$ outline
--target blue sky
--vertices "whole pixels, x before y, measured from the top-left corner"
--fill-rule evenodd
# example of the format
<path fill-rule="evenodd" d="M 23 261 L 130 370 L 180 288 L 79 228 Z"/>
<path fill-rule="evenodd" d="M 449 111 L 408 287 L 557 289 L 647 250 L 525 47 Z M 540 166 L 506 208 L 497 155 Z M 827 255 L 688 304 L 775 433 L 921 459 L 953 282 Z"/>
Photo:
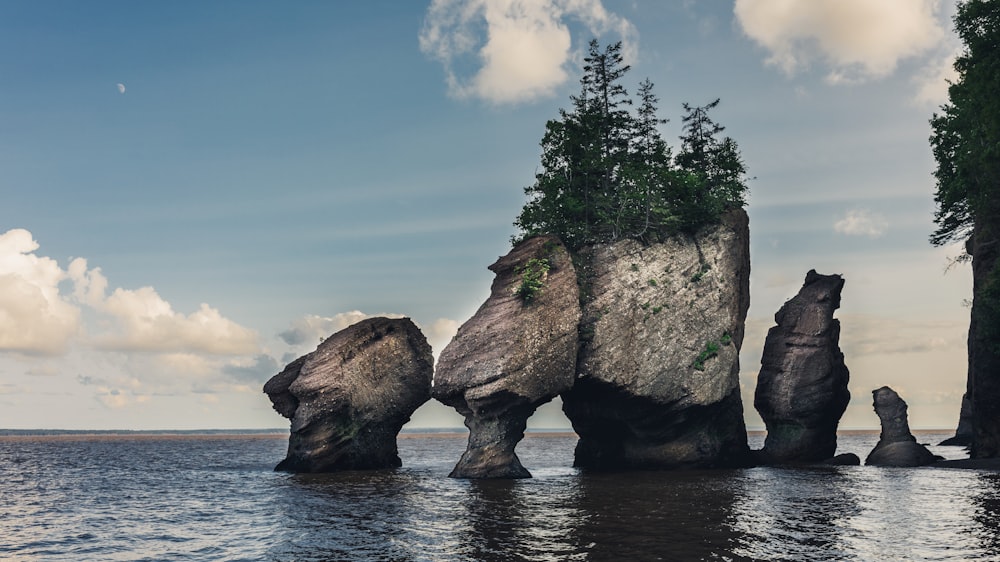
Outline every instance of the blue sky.
<path fill-rule="evenodd" d="M 950 62 L 959 46 L 950 28 L 951 2 L 931 0 L 820 0 L 733 2 L 578 0 L 445 0 L 402 2 L 58 2 L 41 0 L 0 3 L 0 428 L 225 428 L 285 426 L 259 390 L 264 380 L 332 332 L 368 314 L 409 315 L 423 328 L 437 352 L 486 297 L 492 276 L 485 267 L 510 248 L 511 225 L 536 170 L 543 127 L 577 90 L 582 50 L 590 38 L 624 42 L 632 65 L 627 87 L 648 76 L 657 86 L 666 139 L 677 139 L 682 102 L 701 104 L 722 97 L 714 116 L 739 143 L 751 174 L 752 301 L 742 359 L 745 407 L 750 426 L 761 424 L 750 406 L 764 336 L 780 303 L 795 294 L 809 269 L 845 275 L 841 336 L 854 396 L 843 426 L 877 426 L 869 391 L 889 383 L 909 402 L 913 427 L 952 427 L 965 381 L 965 347 L 971 280 L 967 265 L 943 272 L 958 248 L 931 248 L 933 182 L 928 119 L 945 97 Z M 453 425 L 457 418 L 434 404 L 417 413 L 415 425 Z M 560 423 L 551 406 L 532 421 L 540 426 Z"/>

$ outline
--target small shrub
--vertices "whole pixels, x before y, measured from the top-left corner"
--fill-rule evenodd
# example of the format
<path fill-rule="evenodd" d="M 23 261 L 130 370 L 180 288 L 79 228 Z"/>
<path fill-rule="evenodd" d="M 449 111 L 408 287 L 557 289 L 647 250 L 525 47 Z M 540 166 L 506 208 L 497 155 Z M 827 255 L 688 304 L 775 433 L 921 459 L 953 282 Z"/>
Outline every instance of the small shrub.
<path fill-rule="evenodd" d="M 656 279 L 651 279 L 653 278 L 649 279 L 648 284 L 652 287 L 657 287 L 658 285 L 658 283 Z"/>
<path fill-rule="evenodd" d="M 720 340 L 720 344 L 724 346 L 728 346 L 731 342 L 731 337 L 728 333 L 724 333 Z"/>
<path fill-rule="evenodd" d="M 716 356 L 720 348 L 718 343 L 710 340 L 706 345 L 705 349 L 699 354 L 692 365 L 694 369 L 701 371 L 705 371 L 705 362 L 709 359 Z"/>
<path fill-rule="evenodd" d="M 691 282 L 697 282 L 701 280 L 707 272 L 711 269 L 710 265 L 706 262 L 702 262 L 701 266 L 699 271 L 694 274 L 691 278 Z"/>
<path fill-rule="evenodd" d="M 520 297 L 527 303 L 531 303 L 543 287 L 546 276 L 550 269 L 550 265 L 548 259 L 542 259 L 532 258 L 525 264 L 517 269 L 521 276 L 521 282 L 514 291 L 514 294 Z"/>

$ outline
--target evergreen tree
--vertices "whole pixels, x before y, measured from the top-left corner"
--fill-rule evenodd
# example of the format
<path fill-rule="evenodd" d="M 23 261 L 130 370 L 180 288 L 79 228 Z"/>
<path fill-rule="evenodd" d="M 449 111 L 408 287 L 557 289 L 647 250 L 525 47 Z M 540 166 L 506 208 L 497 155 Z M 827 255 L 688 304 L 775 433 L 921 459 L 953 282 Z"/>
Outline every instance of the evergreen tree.
<path fill-rule="evenodd" d="M 528 200 L 514 224 L 526 235 L 550 233 L 559 235 L 570 248 L 628 237 L 646 239 L 685 230 L 689 232 L 717 220 L 723 210 L 744 205 L 745 169 L 734 140 L 716 138 L 723 128 L 707 117 L 707 111 L 718 104 L 718 100 L 704 107 L 692 108 L 685 103 L 684 134 L 681 152 L 675 160 L 658 127 L 667 121 L 657 115 L 658 100 L 648 79 L 639 85 L 639 107 L 632 113 L 633 102 L 621 82 L 629 69 L 622 59 L 620 42 L 601 49 L 596 39 L 589 43 L 579 95 L 571 97 L 572 111 L 560 110 L 560 119 L 547 122 L 542 142 L 541 169 L 534 184 L 525 188 Z"/>
<path fill-rule="evenodd" d="M 954 21 L 956 30 L 966 47 L 954 64 L 960 78 L 949 87 L 949 100 L 931 120 L 932 134 L 930 141 L 937 165 L 934 175 L 937 183 L 935 220 L 937 228 L 930 238 L 932 244 L 941 245 L 955 241 L 964 241 L 972 260 L 973 274 L 973 298 L 968 341 L 969 363 L 968 395 L 971 403 L 973 432 L 972 456 L 977 457 L 1000 457 L 1000 97 L 1000 0 L 968 0 L 959 5 Z"/>

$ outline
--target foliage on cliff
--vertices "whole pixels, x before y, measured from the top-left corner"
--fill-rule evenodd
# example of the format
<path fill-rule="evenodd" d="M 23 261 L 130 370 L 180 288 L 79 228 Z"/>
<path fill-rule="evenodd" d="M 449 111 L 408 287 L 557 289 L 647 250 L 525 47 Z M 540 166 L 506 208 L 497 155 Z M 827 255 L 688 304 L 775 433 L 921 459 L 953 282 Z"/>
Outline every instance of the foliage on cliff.
<path fill-rule="evenodd" d="M 536 174 L 536 182 L 524 189 L 529 198 L 515 222 L 524 237 L 542 233 L 557 234 L 569 248 L 624 238 L 652 239 L 681 231 L 693 232 L 703 225 L 715 223 L 724 211 L 746 205 L 746 169 L 734 139 L 718 137 L 724 129 L 710 118 L 708 112 L 719 104 L 719 99 L 700 107 L 684 104 L 683 133 L 677 155 L 661 136 L 658 127 L 667 121 L 658 117 L 657 98 L 648 78 L 638 86 L 638 106 L 632 111 L 633 103 L 621 81 L 630 68 L 623 61 L 620 42 L 602 49 L 596 40 L 591 40 L 579 94 L 571 97 L 572 109 L 560 109 L 560 118 L 548 121 L 542 141 L 541 171 Z"/>
<path fill-rule="evenodd" d="M 939 245 L 968 238 L 976 225 L 985 226 L 984 221 L 995 222 L 1000 213 L 1000 99 L 996 96 L 1000 89 L 1000 2 L 985 0 L 970 0 L 959 5 L 954 21 L 956 31 L 965 45 L 964 52 L 956 59 L 955 66 L 960 78 L 949 86 L 949 102 L 941 107 L 942 114 L 935 114 L 931 121 L 933 132 L 930 140 L 937 165 L 934 173 L 937 183 L 935 223 L 939 226 L 931 237 L 932 244 Z"/>
<path fill-rule="evenodd" d="M 949 88 L 949 100 L 931 120 L 933 131 L 930 141 L 937 164 L 934 174 L 937 181 L 935 221 L 938 227 L 931 237 L 931 243 L 938 245 L 974 237 L 973 251 L 980 259 L 997 253 L 996 245 L 1000 243 L 1000 98 L 996 97 L 1000 89 L 1000 1 L 970 0 L 959 5 L 954 21 L 956 31 L 964 43 L 964 50 L 954 63 L 959 77 Z M 973 314 L 982 338 L 992 342 L 993 353 L 1000 353 L 1000 307 L 1000 260 L 997 260 L 974 296 Z"/>

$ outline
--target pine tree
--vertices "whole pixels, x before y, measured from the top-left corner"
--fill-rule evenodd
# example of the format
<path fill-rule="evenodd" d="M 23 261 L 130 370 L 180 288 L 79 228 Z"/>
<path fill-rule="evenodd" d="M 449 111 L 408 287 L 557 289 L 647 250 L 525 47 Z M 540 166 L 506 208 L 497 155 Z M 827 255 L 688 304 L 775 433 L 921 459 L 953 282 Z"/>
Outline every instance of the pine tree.
<path fill-rule="evenodd" d="M 716 138 L 723 129 L 706 115 L 719 101 L 694 109 L 685 103 L 684 131 L 681 153 L 674 158 L 658 127 L 667 121 L 658 117 L 658 100 L 648 79 L 639 85 L 639 107 L 632 113 L 633 103 L 621 81 L 630 68 L 624 64 L 620 42 L 601 49 L 596 39 L 589 43 L 579 95 L 571 96 L 572 111 L 560 109 L 560 119 L 547 122 L 542 142 L 541 169 L 534 184 L 525 188 L 528 200 L 514 224 L 527 236 L 542 233 L 558 234 L 570 248 L 628 237 L 648 240 L 680 231 L 691 231 L 717 220 L 724 210 L 744 205 L 745 168 L 734 140 Z"/>
<path fill-rule="evenodd" d="M 1000 99 L 997 95 L 1000 90 L 1000 2 L 993 0 L 969 0 L 959 4 L 954 27 L 966 47 L 954 64 L 960 78 L 949 87 L 949 100 L 931 120 L 933 132 L 930 141 L 937 164 L 934 174 L 937 184 L 935 221 L 938 227 L 929 239 L 934 246 L 963 240 L 972 259 L 973 277 L 973 297 L 968 341 L 969 363 L 968 393 L 972 411 L 973 438 L 972 457 L 1000 457 Z"/>

